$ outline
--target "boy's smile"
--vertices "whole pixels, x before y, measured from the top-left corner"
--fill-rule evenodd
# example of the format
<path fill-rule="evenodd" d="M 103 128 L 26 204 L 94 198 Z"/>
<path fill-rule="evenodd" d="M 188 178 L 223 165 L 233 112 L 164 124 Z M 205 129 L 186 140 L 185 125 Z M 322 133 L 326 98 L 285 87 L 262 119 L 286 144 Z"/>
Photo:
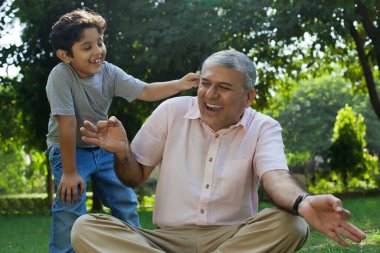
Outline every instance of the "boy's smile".
<path fill-rule="evenodd" d="M 93 75 L 97 73 L 101 70 L 101 66 L 105 59 L 106 53 L 106 48 L 103 41 L 103 37 L 96 28 L 87 28 L 83 30 L 81 39 L 73 45 L 72 50 L 72 57 L 67 56 L 65 63 L 71 64 L 71 66 L 81 78 L 86 78 Z"/>

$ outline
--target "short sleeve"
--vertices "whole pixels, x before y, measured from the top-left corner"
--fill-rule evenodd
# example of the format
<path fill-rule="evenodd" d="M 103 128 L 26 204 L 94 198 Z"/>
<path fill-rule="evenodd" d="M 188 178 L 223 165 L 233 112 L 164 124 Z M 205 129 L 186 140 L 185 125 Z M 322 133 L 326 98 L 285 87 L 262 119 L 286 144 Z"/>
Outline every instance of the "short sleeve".
<path fill-rule="evenodd" d="M 75 112 L 73 98 L 71 85 L 67 73 L 65 73 L 64 65 L 59 65 L 53 69 L 49 75 L 46 87 L 46 92 L 47 96 L 51 109 L 51 115 L 75 115 Z"/>
<path fill-rule="evenodd" d="M 280 125 L 277 121 L 273 120 L 266 120 L 262 125 L 260 129 L 258 141 L 257 141 L 255 153 L 253 161 L 253 166 L 259 179 L 266 171 L 281 169 L 288 170 L 282 137 L 282 129 Z"/>
<path fill-rule="evenodd" d="M 165 147 L 165 143 L 167 138 L 168 130 L 168 103 L 165 101 L 156 108 L 156 109 L 146 121 L 136 135 L 131 144 L 131 148 L 138 162 L 147 166 L 156 166 L 162 159 Z"/>
<path fill-rule="evenodd" d="M 114 71 L 114 77 L 115 75 L 114 84 L 114 95 L 118 97 L 121 97 L 125 99 L 129 102 L 133 101 L 134 100 L 140 95 L 143 90 L 145 86 L 145 82 L 142 81 L 128 74 L 124 71 L 115 65 L 109 64 L 112 69 L 111 71 Z"/>

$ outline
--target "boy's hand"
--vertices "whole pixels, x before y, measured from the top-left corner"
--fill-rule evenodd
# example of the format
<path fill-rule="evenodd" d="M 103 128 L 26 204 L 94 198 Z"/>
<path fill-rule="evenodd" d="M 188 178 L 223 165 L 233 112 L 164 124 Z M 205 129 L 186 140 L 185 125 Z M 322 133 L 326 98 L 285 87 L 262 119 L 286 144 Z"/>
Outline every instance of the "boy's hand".
<path fill-rule="evenodd" d="M 200 79 L 200 75 L 196 73 L 189 73 L 183 77 L 182 78 L 178 80 L 178 88 L 181 90 L 186 90 L 194 87 L 198 87 L 199 85 Z"/>
<path fill-rule="evenodd" d="M 85 186 L 84 181 L 79 174 L 75 173 L 71 174 L 66 174 L 64 173 L 61 178 L 61 180 L 58 186 L 57 193 L 60 197 L 62 201 L 62 203 L 66 203 L 66 202 L 70 205 L 74 202 L 74 203 L 78 203 L 78 184 L 80 188 L 80 195 L 84 194 Z M 73 196 L 73 201 L 72 199 Z"/>

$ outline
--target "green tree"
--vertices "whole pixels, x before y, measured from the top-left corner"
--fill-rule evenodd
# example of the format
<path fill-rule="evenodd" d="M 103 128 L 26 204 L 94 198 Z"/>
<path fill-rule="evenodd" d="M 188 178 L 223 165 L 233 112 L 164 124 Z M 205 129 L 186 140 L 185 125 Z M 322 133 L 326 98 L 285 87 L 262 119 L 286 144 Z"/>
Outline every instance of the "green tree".
<path fill-rule="evenodd" d="M 26 25 L 23 35 L 24 44 L 17 48 L 3 49 L 2 62 L 10 62 L 22 67 L 22 84 L 16 85 L 19 95 L 20 107 L 26 115 L 24 122 L 31 131 L 27 140 L 42 149 L 44 145 L 42 132 L 47 122 L 48 107 L 44 92 L 44 86 L 48 72 L 58 61 L 51 51 L 47 36 L 51 25 L 60 15 L 74 8 L 84 6 L 97 10 L 106 17 L 109 27 L 105 37 L 109 52 L 109 60 L 125 69 L 130 73 L 147 81 L 177 78 L 186 72 L 198 69 L 201 62 L 210 53 L 220 49 L 232 47 L 247 53 L 259 64 L 258 98 L 255 105 L 259 109 L 269 105 L 271 96 L 279 92 L 289 94 L 295 79 L 310 78 L 310 74 L 322 73 L 336 69 L 335 63 L 345 67 L 342 74 L 351 79 L 356 90 L 363 90 L 363 84 L 367 84 L 367 89 L 373 109 L 377 112 L 377 95 L 373 71 L 377 65 L 378 29 L 373 30 L 378 11 L 378 1 L 371 0 L 355 1 L 292 1 L 272 1 L 264 0 L 256 1 L 244 0 L 236 2 L 231 0 L 207 1 L 202 0 L 184 1 L 113 1 L 112 6 L 106 1 L 87 0 L 79 2 L 44 0 L 23 1 L 15 0 L 8 12 L 8 17 L 18 17 Z M 112 112 L 122 115 L 124 121 L 129 124 L 128 132 L 132 137 L 141 123 L 157 104 L 133 103 L 127 107 L 124 102 L 115 102 Z M 361 36 L 364 47 L 355 38 L 355 31 Z M 359 57 L 364 51 L 365 59 Z M 367 75 L 369 65 L 371 75 Z"/>
<path fill-rule="evenodd" d="M 350 1 L 336 0 L 332 1 L 316 0 L 289 1 L 249 0 L 236 1 L 230 0 L 207 0 L 153 1 L 148 0 L 130 1 L 116 0 L 111 2 L 104 0 L 62 1 L 48 0 L 14 0 L 10 7 L 3 8 L 0 17 L 0 29 L 18 18 L 25 27 L 22 35 L 23 45 L 0 48 L 0 64 L 4 66 L 15 64 L 21 68 L 19 78 L 9 81 L 16 91 L 16 106 L 22 114 L 22 125 L 27 131 L 22 135 L 27 149 L 33 147 L 42 151 L 45 147 L 45 136 L 49 110 L 44 88 L 48 74 L 52 68 L 58 61 L 51 50 L 48 39 L 49 29 L 59 16 L 72 9 L 85 6 L 97 11 L 105 17 L 108 23 L 105 39 L 108 50 L 107 59 L 124 69 L 131 74 L 146 81 L 175 79 L 190 71 L 195 71 L 206 56 L 215 51 L 231 47 L 244 52 L 256 61 L 259 73 L 258 96 L 254 106 L 259 109 L 270 106 L 273 110 L 278 106 L 271 97 L 275 94 L 281 93 L 290 98 L 293 85 L 297 85 L 297 81 L 336 70 L 337 66 L 344 67 L 340 74 L 352 80 L 352 88 L 359 92 L 367 89 L 373 109 L 378 114 L 378 97 L 375 84 L 379 60 L 378 41 L 378 23 L 379 0 Z M 126 125 L 129 137 L 133 138 L 140 125 L 155 107 L 157 103 L 134 102 L 126 106 L 126 102 L 116 99 L 110 112 L 117 115 Z M 194 94 L 193 90 L 183 94 Z M 0 81 L 4 82 L 3 76 Z"/>
<path fill-rule="evenodd" d="M 308 35 L 310 44 L 308 54 L 302 54 L 302 63 L 305 67 L 312 66 L 314 70 L 319 69 L 332 71 L 336 68 L 336 64 L 344 67 L 342 74 L 347 78 L 351 80 L 353 87 L 356 91 L 367 91 L 372 107 L 380 121 L 380 107 L 379 92 L 376 86 L 376 81 L 379 77 L 380 51 L 380 31 L 379 27 L 380 21 L 380 0 L 335 0 L 331 1 L 317 0 L 283 1 L 274 1 L 269 7 L 273 14 L 270 19 L 269 30 L 273 30 L 277 29 L 276 36 L 280 37 L 275 42 L 305 41 L 305 35 Z"/>
<path fill-rule="evenodd" d="M 336 114 L 338 110 L 348 104 L 356 111 L 365 116 L 365 123 L 367 127 L 366 135 L 367 147 L 370 153 L 375 154 L 379 154 L 380 150 L 380 145 L 377 140 L 380 138 L 380 128 L 377 127 L 378 120 L 374 112 L 370 107 L 369 102 L 364 94 L 353 94 L 348 81 L 339 76 L 325 74 L 323 77 L 307 80 L 299 81 L 291 92 L 293 94 L 288 98 L 286 95 L 279 93 L 274 98 L 276 104 L 283 104 L 276 112 L 269 108 L 264 111 L 264 112 L 273 116 L 281 123 L 283 130 L 283 136 L 289 167 L 295 173 L 300 173 L 304 174 L 307 186 L 317 180 L 316 173 L 329 174 L 329 169 L 326 163 L 326 157 L 331 141 Z"/>
<path fill-rule="evenodd" d="M 281 124 L 283 128 L 283 137 L 287 153 L 309 153 L 313 156 L 318 155 L 322 155 L 329 147 L 334 125 L 336 114 L 338 110 L 348 104 L 365 116 L 365 123 L 367 127 L 366 137 L 367 143 L 371 143 L 368 148 L 372 153 L 376 153 L 380 152 L 380 144 L 376 141 L 380 136 L 380 129 L 377 127 L 378 121 L 373 111 L 369 107 L 369 103 L 364 94 L 352 94 L 349 83 L 341 77 L 326 74 L 322 77 L 298 82 L 292 91 L 292 95 L 288 98 L 282 94 L 277 94 L 275 98 L 277 104 L 283 104 L 276 112 L 269 108 L 264 111 L 275 117 Z M 310 156 L 305 158 L 310 159 Z"/>
<path fill-rule="evenodd" d="M 357 117 L 353 112 L 352 108 L 346 105 L 345 107 L 338 111 L 336 118 L 331 146 L 330 145 L 328 156 L 328 162 L 331 169 L 341 176 L 341 178 L 346 189 L 348 185 L 349 177 L 357 177 L 364 174 L 366 170 L 365 153 L 369 153 L 365 149 L 366 145 L 365 138 L 365 129 L 364 118 L 360 113 Z"/>

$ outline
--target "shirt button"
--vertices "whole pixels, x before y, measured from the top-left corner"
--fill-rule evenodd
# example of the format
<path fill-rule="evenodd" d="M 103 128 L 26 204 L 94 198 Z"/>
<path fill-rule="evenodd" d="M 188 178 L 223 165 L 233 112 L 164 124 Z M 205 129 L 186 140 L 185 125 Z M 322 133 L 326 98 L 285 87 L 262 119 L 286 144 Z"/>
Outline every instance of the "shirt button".
<path fill-rule="evenodd" d="M 200 211 L 201 214 L 204 214 L 205 211 L 202 209 Z"/>
<path fill-rule="evenodd" d="M 211 185 L 207 184 L 206 183 L 205 188 L 209 188 L 210 186 Z"/>
<path fill-rule="evenodd" d="M 212 162 L 213 160 L 213 158 L 209 158 L 209 162 Z"/>
<path fill-rule="evenodd" d="M 217 134 L 216 133 L 215 138 L 219 138 L 219 134 Z"/>

